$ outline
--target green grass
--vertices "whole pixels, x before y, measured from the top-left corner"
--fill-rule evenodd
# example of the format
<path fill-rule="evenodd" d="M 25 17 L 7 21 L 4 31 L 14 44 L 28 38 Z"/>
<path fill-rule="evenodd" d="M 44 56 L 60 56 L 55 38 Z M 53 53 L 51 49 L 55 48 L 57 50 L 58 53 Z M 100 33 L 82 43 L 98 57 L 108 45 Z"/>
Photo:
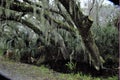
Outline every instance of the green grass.
<path fill-rule="evenodd" d="M 47 77 L 51 80 L 118 80 L 118 77 L 116 76 L 106 78 L 100 77 L 92 77 L 91 75 L 87 75 L 80 73 L 72 74 L 74 73 L 69 74 L 59 73 L 47 68 L 42 65 L 43 66 L 37 67 L 35 67 L 34 65 L 33 70 L 39 70 L 44 77 Z"/>
<path fill-rule="evenodd" d="M 89 75 L 84 75 L 80 73 L 76 74 L 66 74 L 68 75 L 61 74 L 62 76 L 66 76 L 64 77 L 63 78 L 67 77 L 66 78 L 66 80 L 118 80 L 118 77 L 116 76 L 106 78 L 96 77 L 92 77 Z"/>

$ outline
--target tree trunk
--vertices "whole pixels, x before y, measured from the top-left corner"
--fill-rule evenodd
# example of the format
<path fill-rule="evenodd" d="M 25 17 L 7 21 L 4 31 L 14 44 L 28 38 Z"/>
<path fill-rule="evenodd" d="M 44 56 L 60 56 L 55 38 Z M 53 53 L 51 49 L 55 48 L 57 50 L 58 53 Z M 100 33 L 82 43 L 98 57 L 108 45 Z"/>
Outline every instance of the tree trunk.
<path fill-rule="evenodd" d="M 98 48 L 93 38 L 92 33 L 90 29 L 92 25 L 93 21 L 89 20 L 88 16 L 83 15 L 78 6 L 75 2 L 74 0 L 59 0 L 63 5 L 66 9 L 67 11 L 70 15 L 73 21 L 78 29 L 81 36 L 83 40 L 84 44 L 86 48 L 89 52 L 92 59 L 92 63 L 98 71 L 99 69 L 102 65 L 103 64 L 103 60 L 101 56 L 100 55 L 99 49 Z M 70 4 L 68 3 L 72 3 L 71 7 L 72 9 L 72 14 L 71 12 L 69 8 L 70 8 Z"/>

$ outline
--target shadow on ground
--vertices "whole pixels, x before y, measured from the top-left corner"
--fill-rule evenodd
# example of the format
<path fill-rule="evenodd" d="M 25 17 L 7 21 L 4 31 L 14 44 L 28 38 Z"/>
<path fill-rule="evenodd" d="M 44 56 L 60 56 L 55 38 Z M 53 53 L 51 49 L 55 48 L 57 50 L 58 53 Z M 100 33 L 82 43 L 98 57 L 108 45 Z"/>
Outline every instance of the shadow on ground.
<path fill-rule="evenodd" d="M 56 61 L 49 61 L 45 63 L 42 64 L 46 65 L 46 67 L 54 70 L 55 71 L 62 73 L 77 73 L 82 72 L 82 74 L 92 75 L 90 76 L 95 77 L 108 77 L 118 75 L 118 70 L 116 69 L 112 69 L 108 68 L 100 69 L 99 71 L 94 68 L 95 67 L 88 65 L 90 64 L 78 62 L 77 61 L 76 66 L 74 70 L 70 70 L 67 65 L 66 67 L 66 64 L 69 62 L 67 61 L 63 61 L 59 60 L 59 61 L 54 62 Z"/>

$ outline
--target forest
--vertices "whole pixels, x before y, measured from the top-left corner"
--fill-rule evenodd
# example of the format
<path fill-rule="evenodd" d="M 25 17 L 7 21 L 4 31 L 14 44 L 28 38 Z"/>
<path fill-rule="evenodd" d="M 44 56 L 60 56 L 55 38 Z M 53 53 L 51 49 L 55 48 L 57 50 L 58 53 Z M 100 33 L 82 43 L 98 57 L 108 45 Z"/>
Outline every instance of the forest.
<path fill-rule="evenodd" d="M 16 62 L 19 62 L 33 65 L 38 66 L 44 65 L 49 68 L 57 72 L 61 73 L 65 73 L 69 74 L 70 73 L 77 74 L 78 72 L 82 72 L 86 74 L 88 73 L 93 76 L 107 76 L 109 77 L 114 76 L 117 78 L 118 74 L 119 58 L 119 48 L 118 31 L 120 8 L 117 3 L 113 3 L 107 0 L 0 0 L 0 56 Z M 91 80 L 93 79 L 84 79 L 86 80 Z M 116 79 L 109 79 L 112 80 L 118 80 Z M 101 79 L 95 79 L 98 80 L 103 80 Z"/>

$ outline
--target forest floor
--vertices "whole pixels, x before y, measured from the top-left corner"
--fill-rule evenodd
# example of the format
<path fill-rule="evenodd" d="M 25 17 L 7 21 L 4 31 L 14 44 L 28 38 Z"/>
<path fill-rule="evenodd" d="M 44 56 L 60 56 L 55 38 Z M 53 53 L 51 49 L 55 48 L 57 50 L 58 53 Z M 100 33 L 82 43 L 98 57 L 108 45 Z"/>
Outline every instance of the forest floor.
<path fill-rule="evenodd" d="M 42 65 L 43 66 L 36 66 L 22 63 L 18 62 L 16 62 L 4 59 L 1 55 L 0 57 L 0 74 L 1 74 L 11 79 L 12 80 L 118 80 L 118 77 L 116 76 L 106 78 L 98 77 L 92 77 L 89 75 L 85 75 L 81 73 L 75 73 L 77 74 L 69 73 L 68 74 L 56 72 L 51 69 L 49 69 Z"/>

